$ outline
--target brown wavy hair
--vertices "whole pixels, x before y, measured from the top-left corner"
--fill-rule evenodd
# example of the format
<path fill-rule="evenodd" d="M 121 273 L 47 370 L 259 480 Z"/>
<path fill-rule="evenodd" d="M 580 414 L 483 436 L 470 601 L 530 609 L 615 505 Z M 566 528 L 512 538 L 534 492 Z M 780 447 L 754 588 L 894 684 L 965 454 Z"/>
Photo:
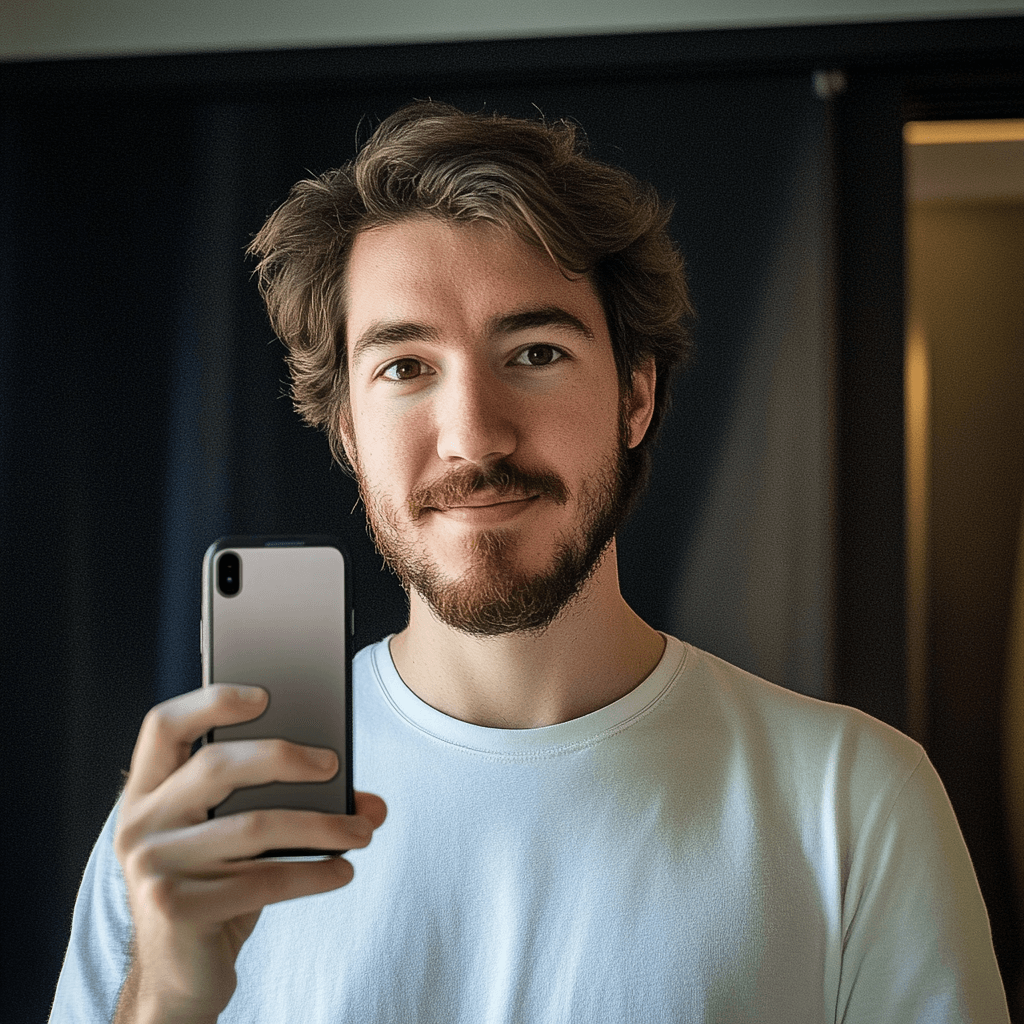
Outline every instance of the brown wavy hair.
<path fill-rule="evenodd" d="M 349 422 L 346 322 L 346 268 L 355 235 L 368 228 L 423 214 L 458 223 L 483 219 L 513 230 L 526 242 L 546 252 L 566 275 L 584 275 L 592 281 L 605 310 L 624 401 L 630 393 L 633 371 L 653 357 L 657 372 L 654 415 L 644 440 L 628 453 L 629 495 L 640 491 L 649 469 L 651 448 L 667 408 L 672 375 L 687 359 L 691 346 L 688 324 L 692 316 L 681 256 L 666 232 L 672 208 L 650 187 L 624 171 L 588 158 L 585 141 L 571 123 L 520 120 L 491 114 L 469 113 L 435 102 L 416 102 L 396 112 L 382 122 L 351 163 L 294 185 L 286 201 L 271 215 L 248 248 L 259 260 L 256 273 L 273 329 L 286 346 L 295 408 L 309 424 L 325 429 L 335 458 L 350 471 L 342 444 L 341 424 Z"/>

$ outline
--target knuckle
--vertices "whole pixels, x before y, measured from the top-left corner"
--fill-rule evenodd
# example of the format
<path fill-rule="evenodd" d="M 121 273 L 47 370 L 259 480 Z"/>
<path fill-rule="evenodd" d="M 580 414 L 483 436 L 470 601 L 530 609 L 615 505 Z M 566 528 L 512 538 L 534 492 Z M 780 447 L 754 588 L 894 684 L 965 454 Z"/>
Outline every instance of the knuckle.
<path fill-rule="evenodd" d="M 201 763 L 205 770 L 211 773 L 216 774 L 227 771 L 237 760 L 238 741 L 231 740 L 205 744 L 195 755 L 203 759 Z"/>
<path fill-rule="evenodd" d="M 200 747 L 188 760 L 181 770 L 184 777 L 189 777 L 193 785 L 199 785 L 201 780 L 216 779 L 221 753 L 217 748 L 221 744 L 212 744 Z"/>
<path fill-rule="evenodd" d="M 237 828 L 241 838 L 245 840 L 257 841 L 268 832 L 269 820 L 267 812 L 263 810 L 252 810 L 235 815 Z"/>
<path fill-rule="evenodd" d="M 139 735 L 160 745 L 178 744 L 182 738 L 179 734 L 181 730 L 182 715 L 190 703 L 194 701 L 196 690 L 166 700 L 151 707 L 144 716 Z"/>
<path fill-rule="evenodd" d="M 140 731 L 140 735 L 158 740 L 167 735 L 170 727 L 169 720 L 169 713 L 164 702 L 154 706 L 145 714 Z"/>
<path fill-rule="evenodd" d="M 115 832 L 113 845 L 116 858 L 123 868 L 127 868 L 127 863 L 133 849 L 135 836 L 133 830 L 127 826 L 122 825 Z"/>
<path fill-rule="evenodd" d="M 130 847 L 123 832 L 119 832 L 115 834 L 113 846 L 116 858 L 123 870 L 127 870 L 127 862 L 130 852 Z"/>
<path fill-rule="evenodd" d="M 219 684 L 208 688 L 214 703 L 218 710 L 234 710 L 242 701 L 241 692 L 237 686 L 230 684 Z"/>
<path fill-rule="evenodd" d="M 115 855 L 122 867 L 126 867 L 129 860 L 144 834 L 142 823 L 136 815 L 132 815 L 126 812 L 126 808 L 122 807 L 119 816 L 118 824 L 115 830 L 113 843 Z"/>
<path fill-rule="evenodd" d="M 140 884 L 144 884 L 143 880 L 152 878 L 154 874 L 154 860 L 153 851 L 143 841 L 126 851 L 122 863 L 126 877 L 134 880 Z"/>
<path fill-rule="evenodd" d="M 276 738 L 269 741 L 272 745 L 272 749 L 274 756 L 282 760 L 290 762 L 297 762 L 301 760 L 302 756 L 301 748 L 287 740 Z"/>
<path fill-rule="evenodd" d="M 289 770 L 308 770 L 308 761 L 302 747 L 283 739 L 272 739 L 267 741 L 269 745 L 269 755 L 277 763 Z"/>
<path fill-rule="evenodd" d="M 227 741 L 208 744 L 201 748 L 194 756 L 199 760 L 197 765 L 207 777 L 216 782 L 223 780 L 232 773 L 239 760 L 241 743 L 237 741 Z"/>
<path fill-rule="evenodd" d="M 165 917 L 174 917 L 178 911 L 180 902 L 177 888 L 173 879 L 167 876 L 151 877 L 141 888 L 140 894 L 145 903 L 151 906 Z"/>

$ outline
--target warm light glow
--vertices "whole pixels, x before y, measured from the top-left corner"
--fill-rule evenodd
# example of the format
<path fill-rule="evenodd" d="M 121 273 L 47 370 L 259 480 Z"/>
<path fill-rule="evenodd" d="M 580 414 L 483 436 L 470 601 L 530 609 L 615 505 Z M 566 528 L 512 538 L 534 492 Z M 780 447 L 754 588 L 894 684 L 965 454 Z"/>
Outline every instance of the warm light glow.
<path fill-rule="evenodd" d="M 907 539 L 907 635 L 908 723 L 910 735 L 924 743 L 927 733 L 928 619 L 929 560 L 928 555 L 929 513 L 930 405 L 930 371 L 927 341 L 920 327 L 912 324 L 908 332 L 905 353 L 905 432 Z"/>
<path fill-rule="evenodd" d="M 904 126 L 904 142 L 913 145 L 927 145 L 1024 141 L 1024 119 L 991 119 L 967 121 L 929 121 L 907 122 Z"/>

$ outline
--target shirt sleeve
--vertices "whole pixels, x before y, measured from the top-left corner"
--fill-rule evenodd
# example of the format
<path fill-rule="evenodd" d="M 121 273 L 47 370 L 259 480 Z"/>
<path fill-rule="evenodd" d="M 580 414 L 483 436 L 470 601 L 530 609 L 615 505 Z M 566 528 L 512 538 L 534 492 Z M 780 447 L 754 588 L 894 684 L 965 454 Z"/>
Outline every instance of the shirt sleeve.
<path fill-rule="evenodd" d="M 129 968 L 132 933 L 132 923 L 123 876 L 113 848 L 113 836 L 118 809 L 116 805 L 107 820 L 88 861 L 75 905 L 70 940 L 61 972 L 49 1021 L 53 1024 L 93 1024 L 112 1021 L 120 991 Z"/>
<path fill-rule="evenodd" d="M 969 1024 L 1010 1024 L 1007 1004 L 994 952 L 987 913 L 968 852 L 947 795 L 933 767 L 924 755 L 896 795 L 873 806 L 852 855 L 843 902 L 843 957 L 836 1020 L 848 1024 Z"/>

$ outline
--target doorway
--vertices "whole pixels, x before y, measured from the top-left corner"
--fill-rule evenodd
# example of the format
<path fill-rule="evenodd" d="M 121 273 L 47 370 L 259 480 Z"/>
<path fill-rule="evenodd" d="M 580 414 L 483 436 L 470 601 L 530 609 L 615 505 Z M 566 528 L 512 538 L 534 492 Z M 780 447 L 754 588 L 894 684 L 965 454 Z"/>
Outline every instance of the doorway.
<path fill-rule="evenodd" d="M 1024 572 L 1018 561 L 1024 497 L 1024 120 L 911 121 L 904 126 L 906 205 L 906 315 L 905 390 L 907 582 L 907 730 L 925 745 L 944 779 L 956 777 L 958 815 L 965 833 L 993 837 L 989 848 L 972 849 L 983 890 L 995 891 L 994 876 L 1010 873 L 1017 906 L 989 906 L 994 931 L 1016 936 L 1016 964 L 1003 963 L 1009 998 L 1022 1001 L 1019 942 L 1024 911 L 1024 738 L 1016 735 L 1016 706 L 1024 704 L 1024 677 L 1011 670 L 1012 623 Z"/>

